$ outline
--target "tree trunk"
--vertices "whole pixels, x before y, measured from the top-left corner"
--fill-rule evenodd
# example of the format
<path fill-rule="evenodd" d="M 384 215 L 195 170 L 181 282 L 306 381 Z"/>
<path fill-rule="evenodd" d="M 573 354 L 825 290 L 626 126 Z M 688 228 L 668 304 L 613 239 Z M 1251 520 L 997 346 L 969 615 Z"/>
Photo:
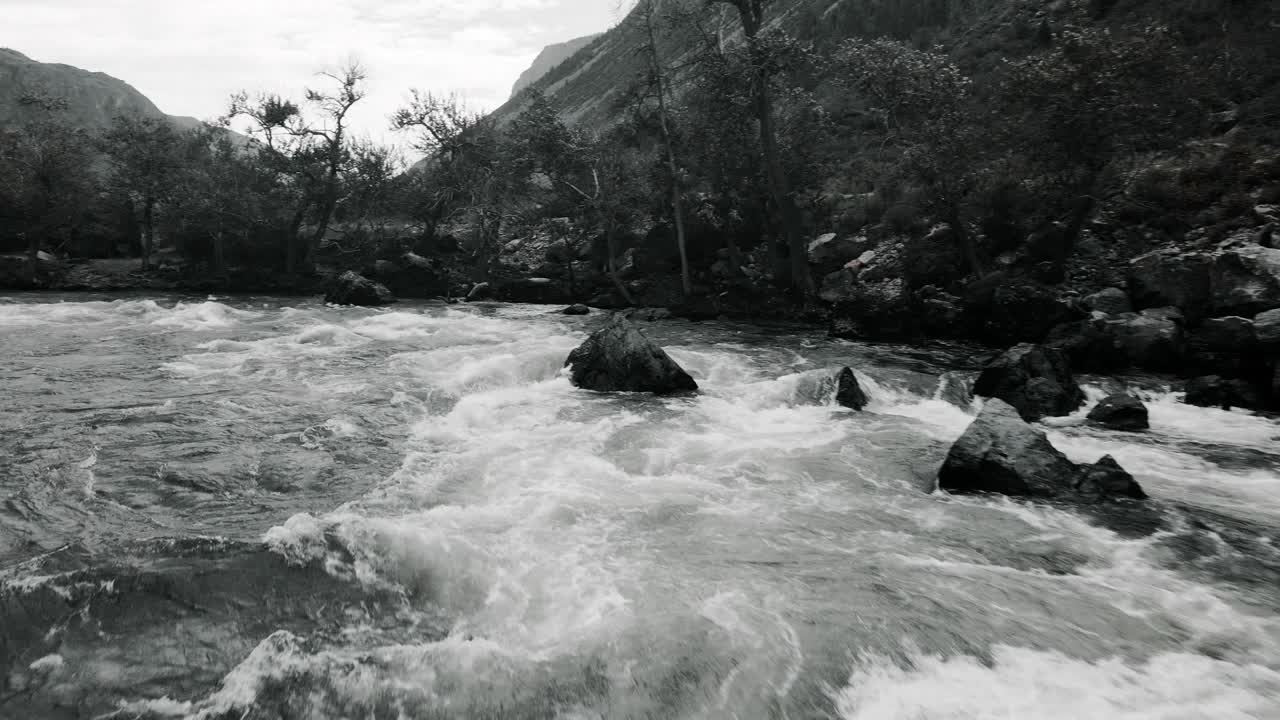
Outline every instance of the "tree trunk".
<path fill-rule="evenodd" d="M 947 215 L 947 220 L 951 226 L 971 274 L 976 277 L 985 276 L 985 268 L 978 253 L 975 240 L 962 221 L 958 210 L 952 208 Z"/>
<path fill-rule="evenodd" d="M 789 277 L 791 289 L 807 298 L 815 293 L 814 283 L 808 263 L 807 250 L 800 227 L 800 213 L 792 195 L 789 182 L 782 164 L 773 115 L 773 104 L 766 73 L 759 69 L 757 77 L 757 93 L 758 115 L 763 153 L 774 207 L 789 259 Z"/>
<path fill-rule="evenodd" d="M 336 197 L 328 193 L 320 208 L 320 214 L 317 227 L 304 248 L 300 270 L 307 273 L 314 272 L 315 264 L 315 257 L 324 238 L 328 231 L 336 204 Z"/>
<path fill-rule="evenodd" d="M 225 279 L 228 276 L 225 257 L 225 240 L 223 231 L 220 229 L 212 234 L 213 244 L 213 263 L 215 276 L 221 279 Z"/>
<path fill-rule="evenodd" d="M 608 270 L 611 279 L 627 306 L 635 306 L 633 298 L 618 274 L 616 259 L 617 242 L 614 222 L 610 219 L 606 223 L 606 249 L 608 257 Z"/>
<path fill-rule="evenodd" d="M 654 7 L 654 0 L 650 0 L 646 8 L 646 24 L 650 46 L 651 69 L 653 73 L 657 92 L 660 127 L 663 140 L 669 175 L 672 213 L 681 265 L 682 290 L 687 301 L 692 295 L 692 283 L 688 257 L 682 193 L 673 141 L 669 127 L 667 107 L 665 100 L 665 79 L 659 60 L 652 18 Z"/>
<path fill-rule="evenodd" d="M 298 249 L 300 238 L 301 226 L 305 218 L 306 212 L 309 208 L 311 202 L 307 201 L 300 206 L 292 218 L 286 242 L 285 272 L 290 275 L 298 273 L 299 256 Z"/>
<path fill-rule="evenodd" d="M 141 257 L 143 270 L 149 270 L 151 266 L 151 257 L 154 247 L 154 207 L 156 202 L 154 198 L 148 197 L 144 200 L 142 248 Z"/>
<path fill-rule="evenodd" d="M 27 267 L 28 280 L 34 285 L 38 275 L 39 252 L 41 244 L 41 233 L 37 232 L 28 232 L 27 254 L 28 258 Z"/>
<path fill-rule="evenodd" d="M 576 246 L 571 244 L 566 237 L 564 243 L 566 250 L 566 267 L 569 285 L 569 294 L 571 298 L 576 298 L 577 294 L 576 276 L 574 265 L 574 255 L 576 255 Z"/>
<path fill-rule="evenodd" d="M 763 26 L 764 0 L 720 0 L 737 6 L 747 41 L 753 67 L 756 113 L 759 126 L 761 147 L 773 208 L 789 262 L 778 262 L 778 269 L 788 268 L 787 277 L 777 277 L 786 284 L 787 279 L 792 290 L 807 298 L 817 291 L 808 265 L 807 252 L 800 226 L 800 214 L 791 193 L 791 188 L 782 163 L 774 119 L 773 100 L 769 85 L 770 76 L 764 51 L 756 39 Z"/>

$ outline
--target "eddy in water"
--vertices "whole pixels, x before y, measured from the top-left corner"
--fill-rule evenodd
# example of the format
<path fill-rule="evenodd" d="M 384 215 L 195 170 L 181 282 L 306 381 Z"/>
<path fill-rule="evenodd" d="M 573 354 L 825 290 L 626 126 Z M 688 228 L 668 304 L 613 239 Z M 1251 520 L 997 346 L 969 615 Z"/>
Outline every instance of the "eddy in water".
<path fill-rule="evenodd" d="M 4 404 L 0 426 L 0 718 L 564 718 L 1129 719 L 1280 718 L 1280 456 L 1275 418 L 1189 407 L 1157 383 L 1105 388 L 1057 378 L 1068 415 L 1036 417 L 1016 373 L 982 380 L 996 399 L 971 396 L 979 371 L 963 353 L 833 341 L 806 330 L 678 321 L 611 325 L 606 316 L 566 317 L 538 307 L 401 305 L 395 310 L 344 309 L 287 300 L 0 302 Z M 1145 404 L 1148 429 L 1111 429 L 1085 417 L 1116 390 Z"/>

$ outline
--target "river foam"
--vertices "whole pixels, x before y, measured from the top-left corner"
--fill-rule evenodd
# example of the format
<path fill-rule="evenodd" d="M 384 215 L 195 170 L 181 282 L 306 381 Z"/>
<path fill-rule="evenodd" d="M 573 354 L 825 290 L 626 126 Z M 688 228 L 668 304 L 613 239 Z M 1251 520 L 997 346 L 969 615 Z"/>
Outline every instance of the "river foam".
<path fill-rule="evenodd" d="M 182 692 L 162 677 L 123 696 L 87 689 L 86 708 L 109 696 L 123 717 L 300 717 L 757 718 L 1266 718 L 1280 715 L 1280 608 L 1266 599 L 1268 528 L 1278 522 L 1273 419 L 1189 408 L 1163 388 L 1144 390 L 1154 424 L 1148 433 L 1114 433 L 1086 426 L 1082 414 L 1045 426 L 1051 441 L 1078 462 L 1113 454 L 1147 487 L 1167 525 L 1153 536 L 1120 535 L 1071 507 L 934 493 L 936 470 L 982 405 L 967 396 L 973 375 L 947 354 L 829 341 L 810 332 L 714 323 L 641 323 L 700 382 L 700 394 L 665 398 L 580 391 L 566 377 L 563 360 L 600 318 L 575 319 L 533 307 L 406 305 L 377 310 L 212 299 L 0 305 L 0 326 L 18 327 L 47 372 L 102 382 L 102 392 L 130 396 L 129 407 L 61 407 L 34 419 L 52 429 L 61 417 L 85 418 L 57 476 L 73 493 L 35 483 L 24 491 L 53 506 L 65 495 L 86 505 L 53 517 L 108 516 L 107 529 L 130 538 L 220 522 L 219 533 L 248 533 L 249 547 L 269 559 L 227 566 L 223 548 L 198 544 L 180 551 L 197 579 L 212 566 L 247 583 L 235 624 L 235 661 L 218 669 L 218 686 Z M 41 594 L 70 602 L 106 587 L 41 563 L 6 575 L 2 591 L 19 600 Z M 87 632 L 82 646 L 32 647 L 18 670 L 38 666 L 59 682 L 95 683 L 87 659 L 115 657 Z M 863 413 L 835 405 L 835 374 L 852 366 L 871 401 Z M 158 657 L 179 647 L 196 620 L 170 624 L 162 612 L 147 621 Z M 88 333 L 111 352 L 67 365 L 84 342 L 71 335 Z M 151 604 L 153 595 L 126 572 L 112 587 Z M 38 407 L 44 380 L 36 377 L 26 401 Z M 184 588 L 185 576 L 175 572 L 162 587 Z M 306 603 L 310 594 L 327 592 L 323 606 Z M 160 549 L 157 568 L 176 565 Z"/>

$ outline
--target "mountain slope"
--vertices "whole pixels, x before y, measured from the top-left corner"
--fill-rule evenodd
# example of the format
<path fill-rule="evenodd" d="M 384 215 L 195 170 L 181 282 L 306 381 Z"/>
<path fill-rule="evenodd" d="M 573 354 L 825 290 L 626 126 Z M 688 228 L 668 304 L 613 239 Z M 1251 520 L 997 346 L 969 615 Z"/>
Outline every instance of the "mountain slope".
<path fill-rule="evenodd" d="M 767 5 L 766 26 L 784 30 L 800 40 L 818 44 L 854 36 L 937 39 L 948 27 L 973 24 L 974 20 L 1018 4 L 1020 0 L 973 0 L 962 4 L 964 12 L 953 9 L 957 4 L 926 0 L 896 0 L 892 4 L 877 0 L 775 0 Z M 532 85 L 553 99 L 567 121 L 594 127 L 608 125 L 616 114 L 615 100 L 644 75 L 644 51 L 649 39 L 642 9 L 638 5 L 624 20 L 590 45 L 589 52 L 578 53 L 554 68 Z M 726 3 L 707 8 L 704 0 L 656 0 L 657 49 L 666 66 L 684 69 L 676 74 L 692 72 L 688 60 L 710 40 L 731 45 L 742 39 L 736 10 Z M 500 121 L 519 112 L 525 104 L 518 95 L 494 113 Z M 673 15 L 686 18 L 679 22 L 668 22 Z"/>
<path fill-rule="evenodd" d="M 1069 8 L 1080 7 L 1104 26 L 1128 23 L 1158 23 L 1170 27 L 1190 47 L 1205 46 L 1238 48 L 1255 53 L 1273 43 L 1277 25 L 1273 3 L 1206 0 L 1171 2 L 1160 0 L 917 0 L 773 0 L 766 6 L 766 24 L 786 31 L 801 42 L 812 43 L 820 56 L 843 39 L 890 37 L 920 47 L 940 47 L 949 52 L 967 73 L 978 76 L 991 72 L 1005 59 L 1037 51 L 1034 42 L 1038 30 L 1055 29 Z M 594 41 L 587 52 L 578 53 L 552 69 L 532 85 L 552 99 L 566 121 L 597 128 L 611 124 L 619 116 L 615 101 L 643 75 L 647 34 L 641 10 L 637 6 L 623 21 Z M 732 45 L 742 40 L 736 11 L 726 2 L 707 7 L 706 0 L 656 0 L 659 18 L 682 14 L 697 18 L 697 22 L 660 23 L 657 44 L 665 65 L 676 70 L 673 84 L 678 92 L 681 78 L 694 71 L 688 60 L 709 41 Z M 520 112 L 526 104 L 526 96 L 518 95 L 493 113 L 500 123 Z M 1246 67 L 1251 58 L 1240 58 Z"/>
<path fill-rule="evenodd" d="M 153 117 L 166 117 L 179 129 L 188 131 L 203 124 L 195 118 L 166 115 L 149 99 L 135 88 L 122 80 L 100 72 L 93 72 L 69 65 L 36 61 L 12 49 L 0 48 L 0 128 L 18 126 L 38 118 L 43 111 L 31 101 L 34 97 L 65 101 L 65 108 L 58 112 L 59 120 L 70 126 L 90 131 L 106 130 L 117 115 L 137 115 Z"/>
<path fill-rule="evenodd" d="M 524 71 L 517 80 L 512 89 L 512 96 L 516 95 L 526 88 L 534 84 L 557 66 L 570 58 L 578 52 L 592 43 L 601 34 L 597 33 L 561 43 L 550 45 L 544 48 L 535 59 L 529 68 Z"/>

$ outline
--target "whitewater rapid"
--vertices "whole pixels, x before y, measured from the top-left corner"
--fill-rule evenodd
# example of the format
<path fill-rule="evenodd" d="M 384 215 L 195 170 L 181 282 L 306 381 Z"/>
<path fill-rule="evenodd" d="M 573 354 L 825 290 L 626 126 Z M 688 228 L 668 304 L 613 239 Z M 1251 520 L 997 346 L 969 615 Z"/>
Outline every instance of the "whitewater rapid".
<path fill-rule="evenodd" d="M 594 394 L 571 387 L 561 364 L 601 316 L 566 318 L 545 307 L 411 305 L 382 310 L 344 309 L 277 299 L 144 299 L 52 302 L 26 296 L 0 302 L 0 376 L 14 409 L 1 420 L 0 580 L 7 613 L 53 597 L 85 620 L 54 619 L 0 649 L 10 684 L 0 699 L 22 718 L 87 716 L 217 718 L 844 718 L 851 720 L 1280 718 L 1280 556 L 1274 535 L 1280 516 L 1280 424 L 1268 417 L 1187 407 L 1157 379 L 1131 381 L 1152 408 L 1150 433 L 1115 433 L 1087 427 L 1081 413 L 1048 426 L 1052 442 L 1078 462 L 1114 455 L 1156 500 L 1165 524 L 1155 534 L 1131 533 L 1066 507 L 934 493 L 937 465 L 980 407 L 966 395 L 975 360 L 966 351 L 927 351 L 828 340 L 812 330 L 676 321 L 642 324 L 703 388 L 696 396 L 665 398 Z M 832 375 L 853 365 L 872 399 L 864 414 L 836 407 Z M 184 635 L 227 648 L 193 659 Z M 1086 388 L 1095 403 L 1113 380 Z"/>

